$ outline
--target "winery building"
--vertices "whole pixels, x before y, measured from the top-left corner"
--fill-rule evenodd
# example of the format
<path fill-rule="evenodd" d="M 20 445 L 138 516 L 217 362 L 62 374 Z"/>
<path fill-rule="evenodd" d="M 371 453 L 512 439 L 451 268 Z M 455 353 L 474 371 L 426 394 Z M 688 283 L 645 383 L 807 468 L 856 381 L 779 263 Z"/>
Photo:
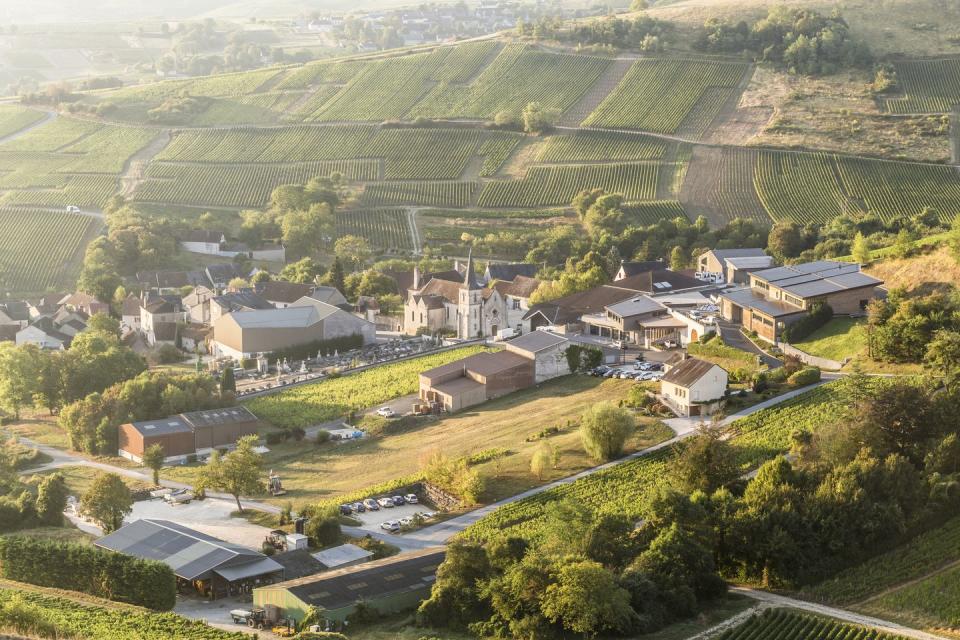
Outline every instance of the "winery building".
<path fill-rule="evenodd" d="M 256 433 L 262 425 L 261 421 L 245 407 L 238 406 L 229 408 L 206 410 L 187 413 L 156 420 L 127 423 L 119 426 L 119 455 L 141 464 L 144 451 L 156 443 L 164 449 L 166 463 L 184 462 L 188 456 L 208 453 L 215 448 L 228 448 L 234 446 L 241 437 Z"/>

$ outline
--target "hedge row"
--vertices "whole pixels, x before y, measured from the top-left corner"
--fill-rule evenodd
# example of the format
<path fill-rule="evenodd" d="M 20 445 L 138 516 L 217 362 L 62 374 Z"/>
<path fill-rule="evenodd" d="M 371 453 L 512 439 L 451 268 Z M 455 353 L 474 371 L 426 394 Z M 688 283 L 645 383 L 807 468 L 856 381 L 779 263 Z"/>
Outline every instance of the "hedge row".
<path fill-rule="evenodd" d="M 34 539 L 20 536 L 0 537 L 0 577 L 19 582 L 80 592 L 110 600 L 142 606 L 161 611 L 171 610 L 174 606 L 176 595 L 176 581 L 172 569 L 162 562 L 140 559 L 86 545 Z"/>

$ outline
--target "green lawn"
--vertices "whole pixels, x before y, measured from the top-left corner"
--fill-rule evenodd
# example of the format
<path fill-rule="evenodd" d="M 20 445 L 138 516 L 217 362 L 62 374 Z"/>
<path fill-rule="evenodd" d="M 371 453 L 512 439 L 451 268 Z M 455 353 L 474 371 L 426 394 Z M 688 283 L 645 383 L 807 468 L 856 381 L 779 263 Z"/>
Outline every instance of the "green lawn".
<path fill-rule="evenodd" d="M 717 337 L 705 344 L 694 342 L 688 345 L 687 350 L 690 355 L 717 364 L 729 372 L 739 369 L 758 370 L 758 363 L 756 355 L 725 344 L 721 338 Z"/>
<path fill-rule="evenodd" d="M 626 397 L 634 381 L 600 379 L 587 376 L 566 376 L 486 403 L 474 409 L 439 419 L 426 419 L 397 432 L 351 442 L 319 446 L 305 442 L 290 442 L 273 446 L 265 458 L 264 467 L 280 474 L 287 496 L 266 500 L 278 504 L 291 500 L 295 506 L 335 497 L 417 473 L 423 454 L 438 448 L 451 457 L 466 456 L 494 448 L 502 448 L 508 451 L 507 455 L 477 466 L 488 479 L 485 502 L 508 496 L 541 483 L 572 474 L 594 465 L 584 453 L 575 423 L 586 407 L 600 401 L 618 401 Z M 540 482 L 529 471 L 531 455 L 543 440 L 526 441 L 547 427 L 561 426 L 561 431 L 544 439 L 561 451 L 557 469 L 551 469 Z M 640 417 L 636 434 L 628 444 L 627 451 L 635 451 L 672 437 L 673 431 L 655 419 Z M 161 473 L 165 478 L 193 483 L 199 466 L 190 465 L 167 468 Z"/>
<path fill-rule="evenodd" d="M 836 317 L 803 340 L 792 344 L 796 347 L 812 355 L 842 362 L 847 358 L 852 358 L 865 355 L 867 347 L 867 341 L 863 318 Z"/>
<path fill-rule="evenodd" d="M 43 476 L 55 473 L 59 473 L 63 476 L 69 490 L 70 494 L 79 497 L 85 493 L 92 483 L 94 478 L 101 470 L 91 467 L 78 465 L 74 466 L 67 466 L 44 472 Z M 149 484 L 138 480 L 122 476 L 123 480 L 131 489 L 146 488 Z"/>

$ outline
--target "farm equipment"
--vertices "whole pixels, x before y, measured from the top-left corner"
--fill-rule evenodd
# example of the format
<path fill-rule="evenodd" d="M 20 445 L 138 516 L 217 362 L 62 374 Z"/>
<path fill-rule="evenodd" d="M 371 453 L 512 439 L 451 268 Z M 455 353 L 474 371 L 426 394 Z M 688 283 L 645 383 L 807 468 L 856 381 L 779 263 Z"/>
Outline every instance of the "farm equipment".
<path fill-rule="evenodd" d="M 287 543 L 286 536 L 286 532 L 282 530 L 272 530 L 265 538 L 265 544 L 269 544 L 276 550 L 281 552 L 286 551 Z"/>
<path fill-rule="evenodd" d="M 275 497 L 285 495 L 286 491 L 284 490 L 279 476 L 275 474 L 271 471 L 269 477 L 269 490 L 271 495 Z"/>
<path fill-rule="evenodd" d="M 164 495 L 164 500 L 169 504 L 173 505 L 182 504 L 186 504 L 190 502 L 195 498 L 194 494 L 186 489 L 179 489 Z"/>
<path fill-rule="evenodd" d="M 263 630 L 266 625 L 266 612 L 262 609 L 256 608 L 251 610 L 237 609 L 229 611 L 234 622 L 238 624 L 246 624 L 248 627 Z"/>
<path fill-rule="evenodd" d="M 285 618 L 278 621 L 276 625 L 270 630 L 279 637 L 284 638 L 292 637 L 297 634 L 295 622 L 289 618 Z"/>

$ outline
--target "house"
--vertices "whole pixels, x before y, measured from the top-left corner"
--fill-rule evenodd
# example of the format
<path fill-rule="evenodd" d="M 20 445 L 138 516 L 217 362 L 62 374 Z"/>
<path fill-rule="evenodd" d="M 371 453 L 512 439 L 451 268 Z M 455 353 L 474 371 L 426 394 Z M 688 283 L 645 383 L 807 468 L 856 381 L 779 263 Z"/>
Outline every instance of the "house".
<path fill-rule="evenodd" d="M 715 249 L 706 251 L 698 257 L 696 272 L 702 276 L 711 275 L 715 281 L 724 280 L 729 283 L 733 281 L 725 277 L 728 273 L 728 260 L 732 258 L 752 258 L 759 259 L 758 264 L 766 264 L 766 269 L 774 264 L 772 257 L 768 256 L 762 248 L 740 248 L 736 249 Z"/>
<path fill-rule="evenodd" d="M 121 306 L 121 325 L 131 331 L 139 331 L 141 328 L 141 302 L 140 298 L 130 293 L 124 300 Z"/>
<path fill-rule="evenodd" d="M 445 410 L 451 413 L 532 386 L 535 379 L 535 364 L 534 360 L 514 352 L 503 350 L 496 352 L 484 352 L 422 372 L 419 378 L 419 398 L 422 403 Z"/>
<path fill-rule="evenodd" d="M 331 305 L 315 301 L 311 304 L 275 309 L 230 313 L 220 318 L 214 323 L 213 352 L 219 357 L 230 357 L 238 361 L 261 354 L 352 336 L 360 336 L 364 345 L 376 341 L 376 330 L 373 324 Z"/>
<path fill-rule="evenodd" d="M 34 303 L 28 303 L 29 320 L 34 320 L 44 315 L 50 315 L 56 312 L 59 308 L 59 301 L 70 294 L 55 293 L 44 296 Z"/>
<path fill-rule="evenodd" d="M 255 291 L 259 296 L 272 304 L 277 308 L 284 308 L 291 305 L 300 299 L 313 293 L 316 286 L 304 283 L 289 282 L 280 280 L 269 280 L 255 285 Z"/>
<path fill-rule="evenodd" d="M 222 290 L 226 288 L 232 279 L 239 278 L 245 278 L 250 274 L 231 263 L 211 265 L 209 265 L 204 272 L 209 281 L 215 289 Z"/>
<path fill-rule="evenodd" d="M 518 276 L 522 276 L 526 278 L 533 279 L 539 270 L 539 265 L 526 263 L 505 263 L 499 264 L 489 262 L 483 275 L 483 283 L 489 283 L 495 281 L 513 282 Z"/>
<path fill-rule="evenodd" d="M 186 313 L 186 318 L 188 322 L 200 324 L 210 324 L 210 301 L 216 296 L 216 292 L 209 288 L 201 285 L 194 288 L 188 295 L 183 297 L 182 303 Z"/>
<path fill-rule="evenodd" d="M 533 331 L 504 343 L 505 350 L 514 353 L 534 362 L 534 384 L 539 384 L 548 380 L 571 373 L 566 353 L 570 345 L 570 340 L 563 336 L 545 331 Z"/>
<path fill-rule="evenodd" d="M 179 244 L 182 249 L 188 252 L 209 255 L 220 255 L 221 246 L 226 242 L 226 236 L 222 231 L 218 231 L 197 229 L 189 230 L 180 240 Z"/>
<path fill-rule="evenodd" d="M 138 558 L 163 562 L 172 569 L 180 588 L 194 587 L 202 594 L 214 599 L 245 591 L 256 586 L 272 583 L 283 578 L 283 568 L 277 562 L 254 550 L 221 540 L 171 521 L 156 519 L 140 519 L 132 522 L 94 542 L 97 547 Z"/>
<path fill-rule="evenodd" d="M 275 309 L 274 305 L 249 289 L 228 292 L 210 299 L 207 304 L 209 308 L 207 324 L 213 324 L 223 316 L 228 314 L 262 310 Z"/>
<path fill-rule="evenodd" d="M 316 286 L 312 292 L 303 296 L 292 303 L 290 306 L 304 306 L 318 302 L 334 306 L 340 308 L 349 308 L 349 305 L 344 295 L 335 288 L 326 286 Z"/>
<path fill-rule="evenodd" d="M 160 272 L 150 271 L 148 272 L 137 272 L 136 279 L 146 291 L 153 291 L 160 295 L 173 294 L 178 294 L 188 287 L 210 286 L 210 282 L 205 272 L 201 271 L 168 271 Z"/>
<path fill-rule="evenodd" d="M 180 296 L 167 294 L 147 296 L 141 304 L 140 315 L 140 329 L 146 333 L 153 332 L 156 323 L 179 323 L 185 321 L 185 314 Z"/>
<path fill-rule="evenodd" d="M 58 303 L 58 308 L 85 313 L 88 317 L 99 313 L 110 314 L 110 304 L 101 302 L 89 294 L 78 292 L 64 296 Z"/>
<path fill-rule="evenodd" d="M 429 548 L 423 550 L 404 554 L 275 584 L 258 587 L 253 590 L 253 606 L 260 608 L 277 607 L 282 616 L 300 622 L 314 606 L 322 619 L 343 622 L 361 602 L 383 615 L 414 609 L 429 595 L 436 578 L 436 571 L 446 555 L 444 548 Z"/>
<path fill-rule="evenodd" d="M 805 316 L 818 304 L 828 304 L 836 315 L 863 315 L 870 300 L 880 295 L 879 288 L 884 282 L 861 272 L 860 265 L 834 261 L 817 261 L 802 264 L 778 267 L 751 272 L 749 286 L 723 292 L 720 296 L 722 318 L 757 334 L 766 341 L 776 343 L 785 327 Z"/>
<path fill-rule="evenodd" d="M 30 324 L 31 319 L 30 306 L 27 302 L 21 301 L 9 301 L 4 303 L 0 303 L 0 326 L 14 326 L 20 329 L 24 328 Z"/>
<path fill-rule="evenodd" d="M 696 358 L 685 358 L 670 366 L 660 381 L 660 392 L 662 401 L 681 417 L 700 416 L 710 416 L 722 407 L 728 383 L 728 373 L 718 365 Z"/>
<path fill-rule="evenodd" d="M 468 259 L 463 275 L 454 281 L 434 276 L 422 285 L 418 270 L 414 270 L 414 278 L 404 304 L 402 331 L 413 336 L 424 331 L 430 333 L 451 333 L 464 340 L 497 335 L 504 329 L 512 333 L 521 333 L 523 329 L 523 317 L 529 307 L 529 297 L 540 284 L 536 279 L 518 276 L 511 282 L 494 281 L 491 286 L 482 287 L 474 274 L 472 255 Z"/>
<path fill-rule="evenodd" d="M 189 456 L 208 453 L 215 448 L 230 448 L 243 436 L 256 433 L 264 424 L 244 406 L 186 413 L 161 419 L 126 423 L 118 428 L 119 455 L 140 464 L 144 451 L 151 446 L 158 444 L 164 449 L 166 463 L 182 463 Z"/>
<path fill-rule="evenodd" d="M 208 354 L 208 343 L 213 334 L 212 327 L 206 325 L 194 324 L 187 324 L 179 327 L 179 345 L 181 349 L 187 352 L 204 354 Z"/>
<path fill-rule="evenodd" d="M 73 336 L 62 331 L 60 327 L 49 316 L 42 316 L 28 326 L 18 331 L 15 335 L 15 342 L 17 346 L 32 344 L 42 349 L 63 350 L 69 347 Z"/>
<path fill-rule="evenodd" d="M 666 266 L 663 260 L 651 260 L 649 261 L 634 261 L 632 262 L 622 261 L 619 269 L 617 273 L 614 277 L 614 281 L 619 281 L 632 276 L 651 271 L 657 271 L 664 270 Z"/>

